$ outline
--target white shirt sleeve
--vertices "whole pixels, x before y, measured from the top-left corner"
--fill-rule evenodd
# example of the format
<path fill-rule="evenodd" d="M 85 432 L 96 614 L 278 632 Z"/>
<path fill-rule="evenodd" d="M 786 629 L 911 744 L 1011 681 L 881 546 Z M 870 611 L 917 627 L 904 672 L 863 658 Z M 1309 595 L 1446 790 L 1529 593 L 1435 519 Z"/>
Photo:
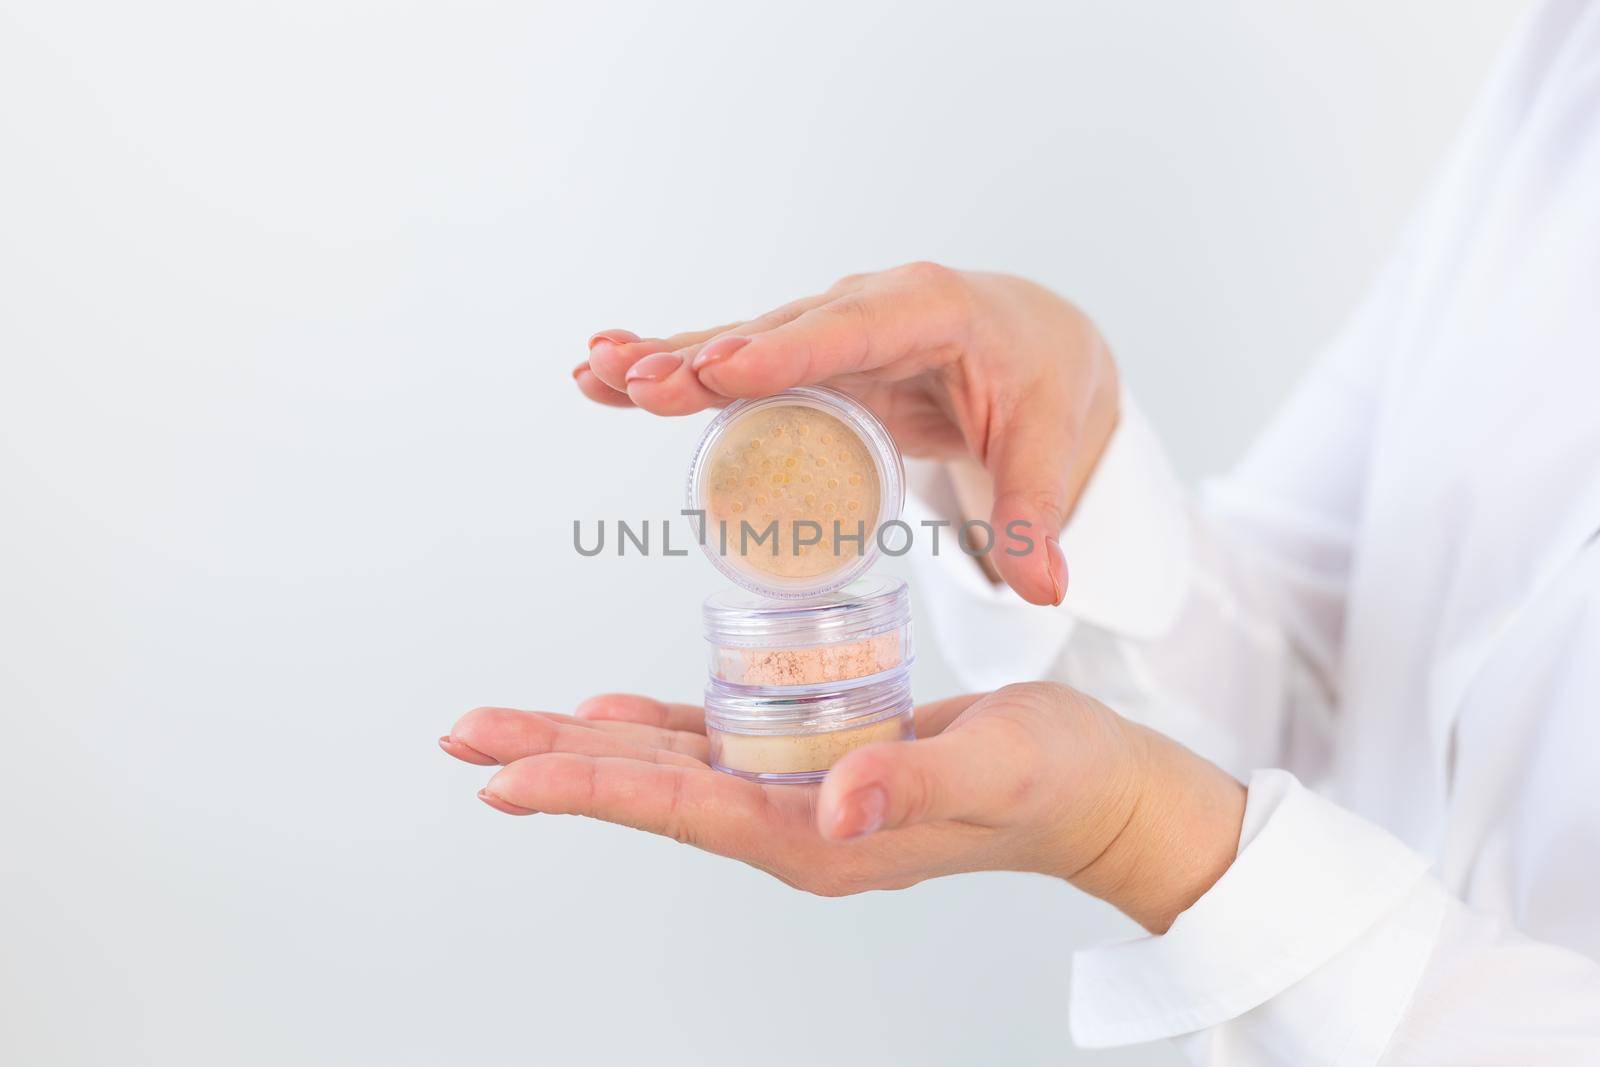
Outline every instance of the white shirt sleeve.
<path fill-rule="evenodd" d="M 1201 1064 L 1410 1065 L 1600 1063 L 1600 966 L 1575 952 L 1528 940 L 1458 901 L 1427 871 L 1427 862 L 1383 830 L 1315 794 L 1289 770 L 1247 771 L 1274 764 L 1314 777 L 1327 753 L 1322 740 L 1337 706 L 1333 683 L 1353 527 L 1358 518 L 1369 388 L 1338 349 L 1319 366 L 1238 473 L 1191 502 L 1173 477 L 1154 433 L 1131 403 L 1061 542 L 1074 573 L 1061 609 L 1032 607 L 990 581 L 959 551 L 922 559 L 919 591 L 929 599 L 943 650 L 966 683 L 984 688 L 1038 676 L 1067 681 L 1188 744 L 1250 782 L 1239 856 L 1219 881 L 1163 935 L 1082 951 L 1075 958 L 1070 1020 L 1075 1041 L 1105 1047 L 1172 1037 Z M 925 513 L 953 515 L 935 470 L 918 482 Z"/>
<path fill-rule="evenodd" d="M 1164 934 L 1078 952 L 1075 959 L 1070 1019 L 1074 1037 L 1081 1046 L 1100 1047 L 1172 1037 L 1197 1064 L 1317 1067 L 1368 1065 L 1592 1065 L 1600 1054 L 1600 965 L 1577 953 L 1528 940 L 1452 898 L 1426 870 L 1426 863 L 1384 831 L 1317 796 L 1284 771 L 1264 771 L 1252 776 L 1239 857 L 1219 881 Z"/>

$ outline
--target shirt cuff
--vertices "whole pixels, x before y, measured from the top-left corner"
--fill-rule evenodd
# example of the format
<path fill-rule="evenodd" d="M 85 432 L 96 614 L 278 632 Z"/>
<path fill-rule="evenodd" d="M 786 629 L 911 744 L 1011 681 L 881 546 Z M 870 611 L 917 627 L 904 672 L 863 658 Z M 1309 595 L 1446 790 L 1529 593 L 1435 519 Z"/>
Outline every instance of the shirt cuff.
<path fill-rule="evenodd" d="M 1137 640 L 1159 638 L 1175 621 L 1186 593 L 1190 563 L 1189 521 L 1184 492 L 1157 437 L 1130 396 L 1123 394 L 1119 422 L 1060 539 L 1069 574 L 1068 588 L 1060 608 L 1030 605 L 1005 586 L 991 583 L 976 561 L 960 551 L 954 531 L 963 520 L 941 464 L 927 464 L 913 470 L 907 516 L 923 547 L 914 555 L 919 587 L 928 599 L 944 657 L 964 683 L 983 690 L 1043 676 L 1059 654 L 1077 621 Z M 939 539 L 938 555 L 932 553 L 921 523 L 942 520 L 953 524 Z"/>
<path fill-rule="evenodd" d="M 1163 934 L 1076 952 L 1069 1019 L 1074 1040 L 1084 1047 L 1104 1047 L 1172 1037 L 1209 1028 L 1244 1015 L 1301 982 L 1360 941 L 1359 960 L 1346 959 L 1340 968 L 1380 978 L 1331 1000 L 1320 997 L 1322 1018 L 1346 1029 L 1340 1043 L 1347 1053 L 1353 1043 L 1382 1046 L 1428 955 L 1438 920 L 1437 908 L 1413 906 L 1427 863 L 1385 831 L 1309 791 L 1286 771 L 1257 771 L 1251 779 L 1239 854 L 1229 870 Z M 1397 915 L 1407 920 L 1382 938 L 1364 936 L 1381 922 Z"/>

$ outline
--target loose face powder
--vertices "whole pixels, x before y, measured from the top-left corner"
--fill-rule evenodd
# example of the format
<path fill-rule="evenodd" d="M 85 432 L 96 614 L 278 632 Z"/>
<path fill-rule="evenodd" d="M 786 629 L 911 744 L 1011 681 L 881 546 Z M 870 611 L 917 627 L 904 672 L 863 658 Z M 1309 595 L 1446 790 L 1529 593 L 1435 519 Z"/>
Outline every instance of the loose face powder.
<path fill-rule="evenodd" d="M 769 407 L 733 422 L 708 456 L 710 489 L 706 510 L 710 527 L 740 530 L 741 521 L 749 523 L 757 533 L 776 523 L 776 541 L 772 549 L 749 551 L 744 558 L 749 567 L 778 578 L 811 578 L 837 568 L 839 552 L 858 550 L 854 541 L 835 543 L 834 529 L 853 534 L 876 522 L 881 493 L 875 465 L 862 440 L 834 416 L 809 406 L 788 404 Z M 812 523 L 820 540 L 807 545 L 811 528 Z"/>
<path fill-rule="evenodd" d="M 774 601 L 733 589 L 711 595 L 702 607 L 711 678 L 737 686 L 834 686 L 909 666 L 913 658 L 909 594 L 904 581 L 886 576 L 869 576 L 852 582 L 838 590 L 804 601 Z"/>
<path fill-rule="evenodd" d="M 715 764 L 720 768 L 746 777 L 782 776 L 789 781 L 820 777 L 840 759 L 855 748 L 879 741 L 907 740 L 912 736 L 909 715 L 887 718 L 864 726 L 838 729 L 820 733 L 784 735 L 759 735 L 717 732 L 713 738 Z"/>
<path fill-rule="evenodd" d="M 869 566 L 877 551 L 877 530 L 882 523 L 898 517 L 903 500 L 903 473 L 898 451 L 880 423 L 855 400 L 831 390 L 808 387 L 730 406 L 707 429 L 691 467 L 688 507 L 704 513 L 703 546 L 716 564 L 742 586 L 773 597 L 809 596 L 842 584 Z"/>
<path fill-rule="evenodd" d="M 908 659 L 903 633 L 897 630 L 852 642 L 796 649 L 762 648 L 719 649 L 713 665 L 713 675 L 735 684 L 758 686 L 807 686 L 844 681 L 875 675 L 899 666 Z"/>

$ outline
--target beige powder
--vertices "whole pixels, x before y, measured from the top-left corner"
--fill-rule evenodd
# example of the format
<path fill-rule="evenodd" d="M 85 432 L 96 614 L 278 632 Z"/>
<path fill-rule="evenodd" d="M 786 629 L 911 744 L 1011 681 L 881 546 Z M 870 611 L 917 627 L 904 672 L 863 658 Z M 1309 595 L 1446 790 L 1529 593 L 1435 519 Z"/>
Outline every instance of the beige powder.
<path fill-rule="evenodd" d="M 783 404 L 762 408 L 732 422 L 708 457 L 706 514 L 712 530 L 727 529 L 727 554 L 741 555 L 741 522 L 757 534 L 777 522 L 776 554 L 770 538 L 758 545 L 751 541 L 743 558 L 750 568 L 778 578 L 815 578 L 857 558 L 864 549 L 853 540 L 834 543 L 835 523 L 845 537 L 864 531 L 867 545 L 875 534 L 881 491 L 876 468 L 866 445 L 856 433 L 834 416 L 802 404 Z M 822 532 L 821 543 L 794 547 L 796 523 L 813 522 Z M 801 526 L 802 537 L 812 536 L 816 530 Z"/>
<path fill-rule="evenodd" d="M 717 648 L 715 673 L 723 680 L 737 684 L 782 686 L 807 685 L 863 678 L 901 665 L 904 660 L 901 630 L 897 629 L 858 641 L 794 649 Z"/>
<path fill-rule="evenodd" d="M 716 763 L 730 770 L 751 774 L 788 774 L 825 771 L 849 752 L 860 746 L 876 742 L 908 739 L 912 736 L 911 717 L 904 714 L 862 726 L 809 734 L 782 735 L 729 733 L 715 730 L 710 731 Z"/>

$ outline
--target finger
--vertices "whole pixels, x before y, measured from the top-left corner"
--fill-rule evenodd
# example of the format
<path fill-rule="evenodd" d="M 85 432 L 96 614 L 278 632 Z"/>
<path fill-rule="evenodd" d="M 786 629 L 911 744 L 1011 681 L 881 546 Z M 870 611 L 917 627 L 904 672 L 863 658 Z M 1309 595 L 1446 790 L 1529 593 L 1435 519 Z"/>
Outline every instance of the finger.
<path fill-rule="evenodd" d="M 970 706 L 984 694 L 967 694 L 921 705 L 916 708 L 914 714 L 915 730 L 917 737 L 931 737 L 941 733 Z"/>
<path fill-rule="evenodd" d="M 736 333 L 718 337 L 703 346 L 691 364 L 704 386 L 729 398 L 767 396 L 798 385 L 820 383 L 844 374 L 874 372 L 905 378 L 957 357 L 967 310 L 958 275 L 941 267 L 920 266 L 896 270 L 882 285 L 845 292 L 772 329 L 754 334 Z"/>
<path fill-rule="evenodd" d="M 1058 539 L 1068 516 L 1069 487 L 1079 442 L 1079 418 L 1059 405 L 1060 390 L 1043 385 L 1026 392 L 1011 411 L 990 428 L 985 460 L 994 479 L 995 502 L 991 516 L 992 541 L 989 557 L 1002 577 L 1022 598 L 1037 605 L 1056 605 L 1062 602 L 1067 586 L 1067 567 Z"/>
<path fill-rule="evenodd" d="M 684 755 L 702 764 L 709 764 L 709 749 L 707 739 L 703 733 L 657 727 L 634 722 L 597 720 L 574 720 L 574 724 L 580 727 L 613 735 L 639 747 L 659 749 Z"/>
<path fill-rule="evenodd" d="M 589 364 L 585 362 L 573 369 L 572 375 L 580 390 L 588 399 L 604 405 L 622 408 L 633 408 L 633 403 L 626 394 L 613 389 L 600 380 L 593 372 Z"/>
<path fill-rule="evenodd" d="M 682 333 L 666 338 L 641 338 L 631 332 L 622 330 L 610 330 L 595 334 L 589 341 L 589 363 L 600 380 L 615 390 L 626 393 L 626 371 L 643 358 L 654 353 L 669 352 L 704 340 L 730 328 L 731 324 L 709 329 Z"/>
<path fill-rule="evenodd" d="M 854 750 L 838 762 L 826 777 L 818 797 L 817 826 L 823 837 L 838 840 L 934 821 L 951 820 L 984 825 L 1001 825 L 1029 785 L 1034 756 L 1022 733 L 1005 719 L 986 717 L 934 737 L 912 741 L 876 743 Z"/>
<path fill-rule="evenodd" d="M 707 769 L 623 759 L 560 753 L 528 757 L 505 767 L 491 779 L 483 791 L 486 802 L 504 804 L 523 811 L 587 816 L 653 833 L 750 862 L 759 862 L 768 847 L 767 808 L 760 785 Z"/>
<path fill-rule="evenodd" d="M 589 366 L 597 378 L 613 390 L 626 393 L 627 388 L 626 375 L 635 364 L 651 355 L 671 350 L 671 344 L 667 339 L 657 338 L 645 339 L 630 343 L 613 343 L 602 338 L 592 343 L 588 360 Z"/>
<path fill-rule="evenodd" d="M 481 765 L 484 758 L 499 764 L 508 764 L 529 756 L 557 752 L 564 752 L 590 756 L 618 756 L 642 760 L 696 766 L 704 762 L 668 746 L 652 746 L 616 731 L 601 731 L 573 720 L 504 708 L 485 707 L 470 712 L 457 723 L 441 746 L 453 755 L 460 749 L 481 758 L 460 757 Z"/>
<path fill-rule="evenodd" d="M 499 765 L 541 751 L 549 751 L 540 741 L 527 741 L 524 736 L 531 730 L 537 733 L 540 727 L 527 725 L 519 717 L 532 716 L 572 728 L 608 733 L 640 748 L 661 749 L 687 756 L 700 763 L 709 763 L 708 745 L 704 734 L 622 721 L 590 721 L 550 712 L 527 712 L 502 708 L 481 708 L 467 714 L 450 733 L 439 738 L 440 747 L 455 758 L 481 766 Z M 555 745 L 573 751 L 585 750 L 575 747 Z"/>
<path fill-rule="evenodd" d="M 588 344 L 588 361 L 596 376 L 609 387 L 617 391 L 625 391 L 623 376 L 627 368 L 638 356 L 624 361 L 623 352 L 644 340 L 637 335 L 627 330 L 612 329 L 599 332 L 590 337 Z"/>
<path fill-rule="evenodd" d="M 706 340 L 732 332 L 746 335 L 772 329 L 797 317 L 824 300 L 820 297 L 809 297 L 790 303 L 747 322 L 698 335 L 675 350 L 649 355 L 635 363 L 626 374 L 628 394 L 636 405 L 658 415 L 671 416 L 684 415 L 729 403 L 729 398 L 705 388 L 691 366 Z"/>
<path fill-rule="evenodd" d="M 604 720 L 639 723 L 668 730 L 685 731 L 704 734 L 704 717 L 701 707 L 684 704 L 670 704 L 642 696 L 627 694 L 604 694 L 584 700 L 575 711 L 576 718 L 594 721 Z"/>
<path fill-rule="evenodd" d="M 744 322 L 729 324 L 707 337 L 702 337 L 694 343 L 685 346 L 681 353 L 692 366 L 703 349 L 720 338 L 732 336 L 747 338 L 770 331 L 793 321 L 808 312 L 829 302 L 831 295 L 812 295 L 794 300 Z"/>
<path fill-rule="evenodd" d="M 706 388 L 693 373 L 683 355 L 677 351 L 662 351 L 644 356 L 629 368 L 625 376 L 628 398 L 636 406 L 660 416 L 683 416 L 717 406 L 725 405 L 730 401 Z"/>

